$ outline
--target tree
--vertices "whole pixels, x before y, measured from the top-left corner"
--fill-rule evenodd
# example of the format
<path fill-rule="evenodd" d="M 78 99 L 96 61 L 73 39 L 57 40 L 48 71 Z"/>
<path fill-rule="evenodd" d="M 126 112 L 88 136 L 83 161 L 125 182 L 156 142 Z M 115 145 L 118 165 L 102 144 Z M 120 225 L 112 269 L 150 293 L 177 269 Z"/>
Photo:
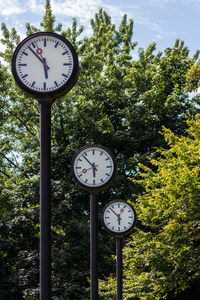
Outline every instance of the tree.
<path fill-rule="evenodd" d="M 157 159 L 148 158 L 152 165 L 153 169 L 140 164 L 140 180 L 136 180 L 136 183 L 142 186 L 143 192 L 138 197 L 135 206 L 138 216 L 139 224 L 126 245 L 123 252 L 124 260 L 124 299 L 171 299 L 182 291 L 192 286 L 194 287 L 199 285 L 200 275 L 199 257 L 200 253 L 199 219 L 200 209 L 199 199 L 200 185 L 199 168 L 200 158 L 199 152 L 200 144 L 200 117 L 198 116 L 194 119 L 188 120 L 187 136 L 177 136 L 170 129 L 163 128 L 163 134 L 170 149 L 158 149 L 157 151 L 161 156 Z M 102 289 L 104 295 L 111 299 L 114 292 L 114 281 L 111 277 L 108 282 L 102 283 Z M 199 295 L 199 290 L 197 294 L 189 295 L 193 299 L 198 299 Z M 183 293 L 181 299 L 185 299 Z"/>
<path fill-rule="evenodd" d="M 163 124 L 179 134 L 184 133 L 186 112 L 196 113 L 197 109 L 185 90 L 187 73 L 197 57 L 191 58 L 183 42 L 177 41 L 173 48 L 166 49 L 164 53 L 155 54 L 156 46 L 153 42 L 146 50 L 140 48 L 138 60 L 133 60 L 132 53 L 137 45 L 132 41 L 133 31 L 133 20 L 127 20 L 126 14 L 122 19 L 121 25 L 117 29 L 106 12 L 100 9 L 91 21 L 92 36 L 82 38 L 83 27 L 78 25 L 77 20 L 73 19 L 71 28 L 63 29 L 61 24 L 55 25 L 56 20 L 52 13 L 50 1 L 46 0 L 46 10 L 41 26 L 42 30 L 58 32 L 71 41 L 78 53 L 81 69 L 78 82 L 69 94 L 55 102 L 52 107 L 52 239 L 53 295 L 61 299 L 87 299 L 89 283 L 89 195 L 75 186 L 70 174 L 70 163 L 73 155 L 81 146 L 91 143 L 98 143 L 110 148 L 115 155 L 118 165 L 118 174 L 115 184 L 101 195 L 99 206 L 99 212 L 106 202 L 114 197 L 134 199 L 139 187 L 128 181 L 126 176 L 137 176 L 138 162 L 146 162 L 148 155 L 156 155 L 155 146 L 164 145 L 164 140 L 158 133 Z M 12 251 L 8 251 L 6 245 L 1 251 L 2 266 L 6 266 L 8 282 L 7 291 L 14 285 L 13 293 L 37 296 L 38 278 L 38 265 L 34 263 L 38 260 L 39 242 L 38 208 L 39 202 L 39 106 L 37 101 L 23 95 L 10 74 L 5 81 L 6 89 L 2 89 L 2 112 L 5 120 L 0 130 L 5 142 L 0 149 L 4 156 L 1 181 L 6 200 L 5 214 L 1 218 L 1 225 L 5 230 L 1 237 L 2 244 L 12 243 Z M 99 267 L 100 277 L 107 275 L 115 269 L 111 257 L 114 250 L 113 239 L 103 233 L 99 223 L 99 246 L 100 250 Z M 7 48 L 0 54 L 3 60 L 10 64 L 13 52 L 20 39 L 15 29 L 8 30 L 5 24 L 2 24 L 3 39 L 1 41 Z M 26 23 L 27 35 L 40 31 L 41 29 Z M 0 279 L 0 291 L 5 288 Z M 17 219 L 19 224 L 15 226 Z"/>

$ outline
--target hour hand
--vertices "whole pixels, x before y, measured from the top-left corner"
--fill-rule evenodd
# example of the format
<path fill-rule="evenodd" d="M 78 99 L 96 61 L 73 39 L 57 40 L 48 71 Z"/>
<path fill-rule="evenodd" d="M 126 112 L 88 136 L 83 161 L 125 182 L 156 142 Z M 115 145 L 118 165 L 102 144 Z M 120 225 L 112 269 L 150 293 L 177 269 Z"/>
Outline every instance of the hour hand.
<path fill-rule="evenodd" d="M 121 219 L 120 214 L 118 214 L 118 222 L 119 226 L 120 224 Z"/>
<path fill-rule="evenodd" d="M 91 164 L 93 165 L 93 177 L 96 177 L 96 172 L 97 170 L 95 166 L 95 163 Z"/>
<path fill-rule="evenodd" d="M 44 57 L 44 65 L 43 63 L 44 68 L 45 78 L 48 79 L 48 67 L 46 63 L 46 59 Z"/>

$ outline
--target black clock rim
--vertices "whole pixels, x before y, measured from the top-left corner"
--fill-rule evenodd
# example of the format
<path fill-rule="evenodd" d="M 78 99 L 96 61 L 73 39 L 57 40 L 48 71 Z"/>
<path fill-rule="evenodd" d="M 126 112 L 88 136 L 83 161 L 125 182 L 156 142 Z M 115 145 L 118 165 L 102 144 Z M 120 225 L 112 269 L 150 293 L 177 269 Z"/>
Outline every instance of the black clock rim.
<path fill-rule="evenodd" d="M 123 236 L 128 234 L 132 231 L 135 226 L 137 219 L 136 211 L 135 210 L 132 204 L 131 204 L 125 200 L 118 199 L 114 199 L 114 200 L 108 202 L 105 206 L 102 211 L 101 217 L 102 223 L 107 232 L 115 236 Z M 118 233 L 119 232 L 115 232 L 108 228 L 104 221 L 104 215 L 107 208 L 114 203 L 117 203 L 120 202 L 124 203 L 130 207 L 133 211 L 134 213 L 134 221 L 130 228 L 126 231 Z"/>
<path fill-rule="evenodd" d="M 37 99 L 46 99 L 51 98 L 55 99 L 65 94 L 71 90 L 77 81 L 79 73 L 79 63 L 77 54 L 72 44 L 66 39 L 62 36 L 56 33 L 48 32 L 38 32 L 27 37 L 19 43 L 15 50 L 13 54 L 11 66 L 12 68 L 12 73 L 15 80 L 17 84 L 24 92 L 33 97 Z M 67 45 L 71 52 L 73 57 L 74 63 L 72 74 L 70 75 L 69 79 L 64 85 L 57 89 L 53 91 L 44 92 L 36 91 L 35 91 L 28 87 L 22 82 L 17 73 L 16 66 L 16 60 L 18 53 L 21 48 L 25 43 L 33 38 L 41 36 L 46 36 L 44 35 L 55 37 L 61 40 Z"/>
<path fill-rule="evenodd" d="M 87 144 L 80 148 L 79 149 L 74 155 L 71 161 L 71 168 L 70 166 L 72 176 L 76 183 L 78 183 L 79 186 L 85 190 L 89 191 L 90 192 L 94 192 L 101 191 L 109 187 L 110 185 L 113 181 L 116 175 L 116 162 L 113 154 L 110 149 L 109 149 L 105 146 L 103 146 L 99 144 Z M 100 186 L 96 187 L 90 187 L 85 185 L 81 182 L 78 179 L 75 174 L 74 169 L 74 163 L 77 157 L 80 153 L 86 149 L 91 148 L 99 148 L 107 152 L 111 157 L 113 161 L 113 173 L 109 180 L 105 183 Z"/>

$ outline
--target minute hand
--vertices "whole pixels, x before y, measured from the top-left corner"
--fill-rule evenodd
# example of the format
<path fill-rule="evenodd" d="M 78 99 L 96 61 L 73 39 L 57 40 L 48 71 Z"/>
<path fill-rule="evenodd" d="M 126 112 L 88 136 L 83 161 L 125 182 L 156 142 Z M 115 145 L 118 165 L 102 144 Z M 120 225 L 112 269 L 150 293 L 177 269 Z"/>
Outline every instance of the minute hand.
<path fill-rule="evenodd" d="M 87 162 L 96 170 L 97 170 L 94 163 L 92 163 L 86 158 L 88 157 L 86 157 L 83 155 L 82 155 Z"/>
<path fill-rule="evenodd" d="M 43 63 L 41 64 L 44 64 L 43 60 L 39 57 L 35 51 L 29 46 L 28 45 L 29 50 Z M 47 69 L 49 69 L 49 68 L 46 64 Z"/>
<path fill-rule="evenodd" d="M 119 215 L 111 208 L 110 209 L 119 219 Z"/>

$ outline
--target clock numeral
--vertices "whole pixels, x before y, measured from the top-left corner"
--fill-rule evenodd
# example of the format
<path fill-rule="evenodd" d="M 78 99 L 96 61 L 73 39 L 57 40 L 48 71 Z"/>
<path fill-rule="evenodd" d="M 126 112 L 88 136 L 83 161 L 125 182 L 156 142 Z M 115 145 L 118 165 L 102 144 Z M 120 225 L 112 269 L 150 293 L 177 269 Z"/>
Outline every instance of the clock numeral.
<path fill-rule="evenodd" d="M 104 182 L 102 178 L 101 179 L 102 184 Z"/>
<path fill-rule="evenodd" d="M 85 183 L 87 183 L 88 179 L 87 180 L 86 178 Z"/>
<path fill-rule="evenodd" d="M 120 231 L 120 227 L 118 227 L 118 231 Z"/>
<path fill-rule="evenodd" d="M 109 160 L 109 156 L 107 159 L 106 157 L 106 161 Z"/>
<path fill-rule="evenodd" d="M 80 174 L 80 175 L 77 176 L 80 177 L 84 174 Z"/>
<path fill-rule="evenodd" d="M 107 166 L 107 168 L 112 168 L 112 166 Z"/>
<path fill-rule="evenodd" d="M 68 50 L 66 50 L 66 51 L 61 54 L 64 55 L 68 53 Z"/>
<path fill-rule="evenodd" d="M 56 49 L 59 44 L 59 42 L 57 42 L 54 47 L 55 47 Z"/>
<path fill-rule="evenodd" d="M 23 79 L 29 75 L 27 74 L 26 74 L 22 76 Z"/>
<path fill-rule="evenodd" d="M 18 64 L 19 67 L 26 66 L 28 65 L 26 64 Z"/>
<path fill-rule="evenodd" d="M 63 63 L 64 66 L 71 66 L 73 64 L 71 63 Z"/>
<path fill-rule="evenodd" d="M 46 42 L 46 38 L 44 38 L 44 47 L 46 47 L 47 43 Z"/>
<path fill-rule="evenodd" d="M 133 218 L 133 216 L 129 216 L 129 218 Z"/>
<path fill-rule="evenodd" d="M 32 88 L 35 84 L 35 81 L 33 81 L 31 86 Z"/>
<path fill-rule="evenodd" d="M 34 49 L 36 46 L 34 42 L 31 43 Z"/>
<path fill-rule="evenodd" d="M 107 173 L 106 174 L 107 176 L 111 176 Z"/>
<path fill-rule="evenodd" d="M 104 218 L 108 219 L 111 217 L 107 216 Z"/>
<path fill-rule="evenodd" d="M 103 150 L 100 154 L 101 157 L 103 153 Z"/>
<path fill-rule="evenodd" d="M 44 82 L 43 87 L 45 91 L 46 89 L 46 82 Z"/>
<path fill-rule="evenodd" d="M 125 227 L 124 225 L 124 229 L 127 229 L 126 225 Z"/>
<path fill-rule="evenodd" d="M 95 185 L 95 180 L 93 180 L 93 185 Z"/>
<path fill-rule="evenodd" d="M 29 54 L 24 51 L 22 51 L 22 55 L 23 54 L 27 56 L 29 56 L 27 55 Z"/>

